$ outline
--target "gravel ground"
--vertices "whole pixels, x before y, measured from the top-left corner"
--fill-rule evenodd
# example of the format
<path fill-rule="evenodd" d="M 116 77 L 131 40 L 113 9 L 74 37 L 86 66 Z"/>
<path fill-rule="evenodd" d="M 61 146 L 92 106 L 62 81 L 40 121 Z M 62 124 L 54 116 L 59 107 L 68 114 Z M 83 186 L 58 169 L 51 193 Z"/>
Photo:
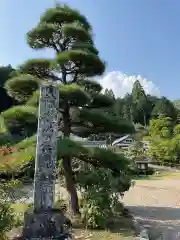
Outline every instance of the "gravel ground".
<path fill-rule="evenodd" d="M 126 205 L 132 213 L 136 220 L 142 225 L 147 228 L 151 237 L 150 239 L 156 239 L 171 240 L 180 239 L 180 180 L 168 179 L 162 180 L 145 180 L 137 181 L 134 187 L 131 188 L 125 195 L 123 200 Z"/>
<path fill-rule="evenodd" d="M 170 179 L 165 179 L 161 180 L 144 180 L 136 181 L 135 186 L 130 189 L 125 195 L 123 199 L 124 204 L 128 207 L 132 214 L 139 223 L 147 229 L 152 240 L 161 240 L 159 239 L 167 240 L 171 240 L 180 239 L 180 180 Z M 31 203 L 33 192 L 33 185 L 25 187 L 28 193 L 28 199 Z M 67 194 L 65 190 L 61 188 L 61 198 L 67 198 Z"/>

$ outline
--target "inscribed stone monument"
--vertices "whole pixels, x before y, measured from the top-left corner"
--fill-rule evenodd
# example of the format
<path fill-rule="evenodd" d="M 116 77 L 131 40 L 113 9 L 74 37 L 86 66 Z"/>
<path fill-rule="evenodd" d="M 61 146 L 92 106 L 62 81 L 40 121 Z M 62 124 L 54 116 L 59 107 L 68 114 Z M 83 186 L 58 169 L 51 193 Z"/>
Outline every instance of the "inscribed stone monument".
<path fill-rule="evenodd" d="M 36 156 L 35 166 L 34 189 L 34 211 L 36 212 L 44 210 L 52 209 L 54 202 L 55 186 L 56 174 L 57 152 L 57 146 L 58 124 L 58 118 L 59 96 L 59 90 L 52 86 L 42 86 L 41 88 L 40 103 L 39 108 L 38 131 L 37 141 Z"/>
<path fill-rule="evenodd" d="M 67 220 L 60 211 L 53 208 L 54 204 L 55 192 L 56 168 L 57 160 L 57 147 L 58 125 L 59 92 L 57 88 L 51 85 L 45 85 L 40 88 L 39 110 L 38 127 L 37 137 L 36 158 L 35 164 L 34 187 L 34 208 L 26 212 L 24 218 L 23 238 L 29 240 L 42 239 L 46 240 L 51 239 L 67 239 L 67 235 L 64 228 Z"/>

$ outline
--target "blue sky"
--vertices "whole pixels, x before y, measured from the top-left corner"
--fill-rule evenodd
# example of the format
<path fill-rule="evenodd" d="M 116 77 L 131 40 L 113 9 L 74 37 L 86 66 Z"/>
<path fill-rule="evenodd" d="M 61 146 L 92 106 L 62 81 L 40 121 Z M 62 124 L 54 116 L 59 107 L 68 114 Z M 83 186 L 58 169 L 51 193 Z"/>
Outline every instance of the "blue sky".
<path fill-rule="evenodd" d="M 160 90 L 161 94 L 173 99 L 180 98 L 180 4 L 179 0 L 110 0 L 64 0 L 73 7 L 78 8 L 82 13 L 86 15 L 93 27 L 96 45 L 99 50 L 102 57 L 107 63 L 107 73 L 114 71 L 119 71 L 128 75 L 139 75 L 153 82 Z M 55 0 L 0 0 L 0 28 L 1 32 L 0 43 L 0 64 L 11 64 L 15 66 L 30 58 L 37 57 L 44 57 L 48 56 L 49 52 L 35 52 L 27 46 L 25 36 L 26 32 L 35 26 L 40 16 L 46 8 L 53 6 Z"/>

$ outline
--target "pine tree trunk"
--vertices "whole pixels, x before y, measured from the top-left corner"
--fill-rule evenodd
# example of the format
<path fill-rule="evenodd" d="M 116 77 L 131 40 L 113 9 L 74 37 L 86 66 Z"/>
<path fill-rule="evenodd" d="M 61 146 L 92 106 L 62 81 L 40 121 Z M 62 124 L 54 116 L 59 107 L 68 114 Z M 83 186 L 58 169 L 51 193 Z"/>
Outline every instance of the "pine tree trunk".
<path fill-rule="evenodd" d="M 75 179 L 74 179 L 72 167 L 71 162 L 71 158 L 67 156 L 63 158 L 63 163 L 62 161 L 64 173 L 66 185 L 66 188 L 69 194 L 70 198 L 70 205 L 69 203 L 71 213 L 75 214 L 79 214 L 79 207 L 77 191 L 75 185 Z M 65 137 L 70 137 L 71 129 L 71 124 L 70 120 L 69 107 L 67 103 L 64 109 L 63 119 L 64 125 L 64 132 L 63 132 Z"/>
<path fill-rule="evenodd" d="M 78 197 L 77 192 L 75 185 L 75 183 L 72 169 L 71 164 L 71 159 L 68 157 L 64 157 L 63 160 L 63 166 L 65 178 L 66 184 L 66 188 L 69 194 L 70 198 L 69 209 L 71 213 L 76 214 L 80 214 L 79 209 Z"/>

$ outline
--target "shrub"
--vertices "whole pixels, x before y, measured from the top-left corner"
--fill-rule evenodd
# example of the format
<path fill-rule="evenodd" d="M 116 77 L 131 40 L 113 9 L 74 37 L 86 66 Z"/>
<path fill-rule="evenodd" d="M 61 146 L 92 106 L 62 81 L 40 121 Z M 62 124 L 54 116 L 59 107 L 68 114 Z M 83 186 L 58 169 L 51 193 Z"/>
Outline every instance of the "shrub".
<path fill-rule="evenodd" d="M 111 170 L 101 168 L 97 168 L 89 166 L 79 173 L 77 178 L 82 194 L 80 202 L 83 223 L 84 223 L 86 227 L 93 228 L 99 228 L 103 229 L 108 228 L 111 224 L 116 219 L 124 214 L 124 209 L 123 205 L 120 201 L 120 197 L 123 196 L 124 192 L 128 190 L 131 185 L 131 178 L 126 174 L 122 172 L 119 176 L 115 176 Z"/>
<path fill-rule="evenodd" d="M 15 223 L 15 215 L 13 210 L 10 206 L 10 204 L 6 203 L 5 203 L 0 202 L 0 217 L 1 215 L 0 222 L 0 238 L 1 240 L 5 239 L 5 236 L 6 232 L 11 230 Z"/>
<path fill-rule="evenodd" d="M 3 182 L 0 183 L 0 222 L 0 238 L 1 240 L 6 239 L 6 235 L 5 237 L 6 232 L 11 230 L 17 223 L 16 220 L 16 216 L 14 211 L 12 207 L 11 208 L 11 204 L 8 200 L 10 195 L 12 195 L 13 189 L 17 187 L 19 183 L 18 182 L 10 181 L 5 183 Z"/>
<path fill-rule="evenodd" d="M 55 207 L 56 208 L 57 208 L 61 210 L 62 212 L 66 212 L 67 210 L 67 205 L 65 200 L 61 199 L 60 198 L 57 202 L 56 200 Z"/>

